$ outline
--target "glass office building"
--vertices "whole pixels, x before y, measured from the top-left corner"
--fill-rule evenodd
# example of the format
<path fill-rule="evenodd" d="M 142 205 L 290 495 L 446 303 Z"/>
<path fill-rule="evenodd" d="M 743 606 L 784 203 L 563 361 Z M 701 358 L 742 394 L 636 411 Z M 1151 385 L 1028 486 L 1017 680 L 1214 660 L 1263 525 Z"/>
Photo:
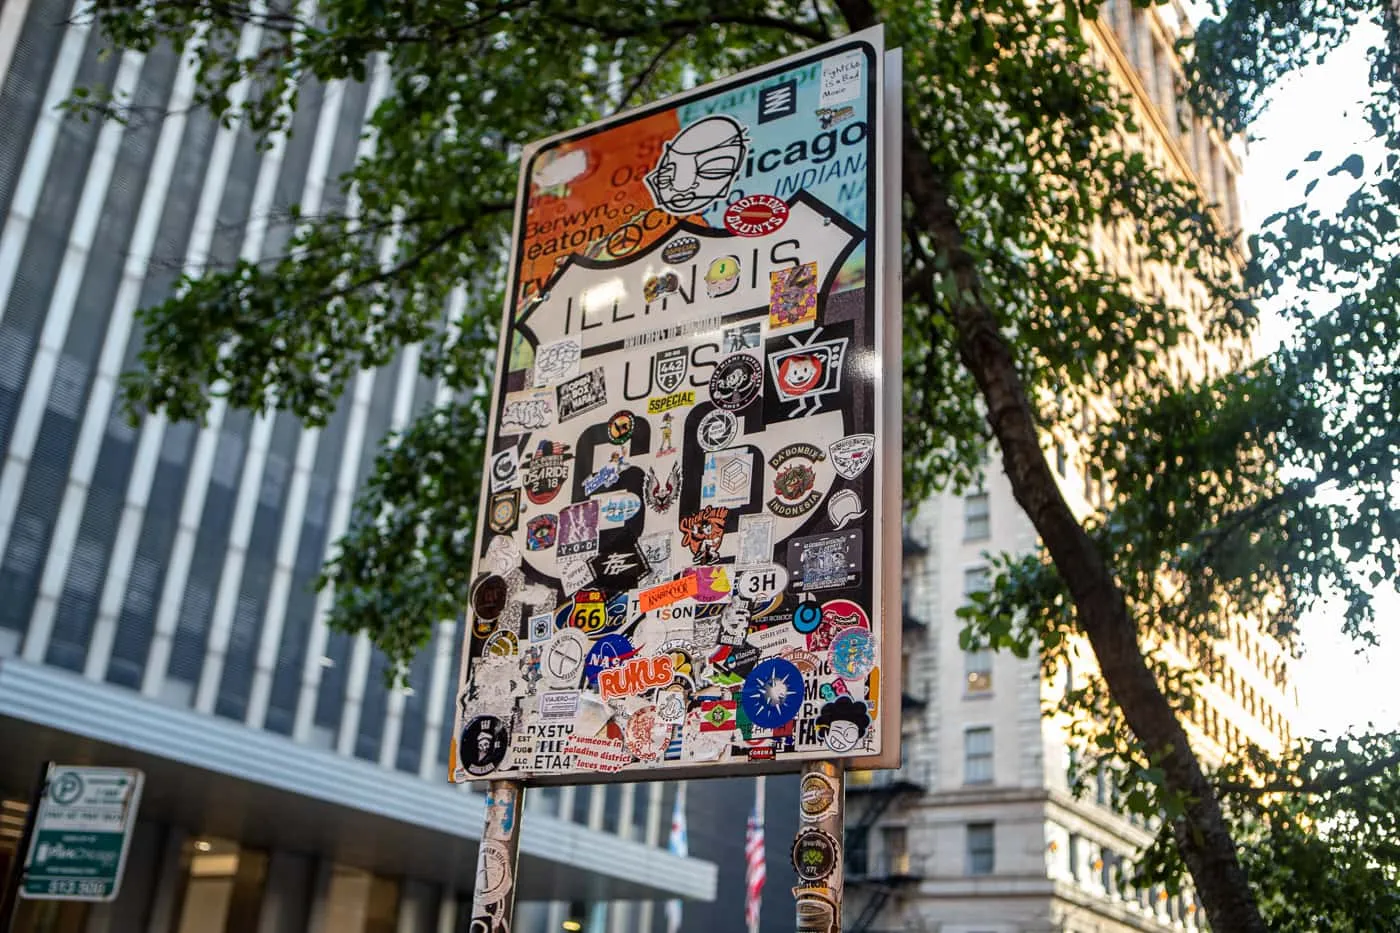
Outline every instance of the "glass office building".
<path fill-rule="evenodd" d="M 336 180 L 369 145 L 363 122 L 387 87 L 383 68 L 360 83 L 304 84 L 291 136 L 260 152 L 249 132 L 222 127 L 191 104 L 194 71 L 168 48 L 104 55 L 104 41 L 62 0 L 9 0 L 0 7 L 0 592 L 0 871 L 10 866 L 36 768 L 43 761 L 141 766 L 149 778 L 122 895 L 110 906 L 27 902 L 18 928 L 59 931 L 465 931 L 482 797 L 444 784 L 461 626 L 446 620 L 413 663 L 409 689 L 386 689 L 383 658 L 365 640 L 329 631 L 324 623 L 329 597 L 311 586 L 329 546 L 347 528 L 352 500 L 372 464 L 378 440 L 440 397 L 443 390 L 420 375 L 412 347 L 390 366 L 360 375 L 325 428 L 311 430 L 284 414 L 260 417 L 215 405 L 204 426 L 149 417 L 133 428 L 120 410 L 118 375 L 135 364 L 142 337 L 134 312 L 165 297 L 184 270 L 278 254 L 289 237 L 288 210 L 294 203 L 311 213 L 347 208 Z M 555 929 L 576 918 L 588 929 L 649 929 L 662 899 L 715 897 L 715 865 L 665 853 L 670 801 L 661 784 L 537 793 L 524 826 L 518 930 Z M 76 87 L 99 85 L 132 95 L 134 118 L 128 124 L 84 122 L 57 109 Z"/>

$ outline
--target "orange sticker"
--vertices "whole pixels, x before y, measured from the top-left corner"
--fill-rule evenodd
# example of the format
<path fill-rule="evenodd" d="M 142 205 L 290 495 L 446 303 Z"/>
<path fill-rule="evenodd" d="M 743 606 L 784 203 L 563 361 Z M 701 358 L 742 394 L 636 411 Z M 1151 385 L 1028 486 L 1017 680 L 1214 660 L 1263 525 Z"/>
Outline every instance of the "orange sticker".
<path fill-rule="evenodd" d="M 639 607 L 641 612 L 649 612 L 697 595 L 698 591 L 698 577 L 694 575 L 687 575 L 678 580 L 671 581 L 643 591 L 639 595 Z"/>

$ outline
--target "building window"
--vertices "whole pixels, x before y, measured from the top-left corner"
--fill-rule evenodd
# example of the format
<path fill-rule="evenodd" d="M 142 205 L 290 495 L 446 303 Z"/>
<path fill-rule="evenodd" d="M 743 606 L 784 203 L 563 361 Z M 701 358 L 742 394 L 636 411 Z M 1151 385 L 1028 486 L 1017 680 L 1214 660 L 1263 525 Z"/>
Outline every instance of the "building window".
<path fill-rule="evenodd" d="M 986 566 L 980 566 L 965 569 L 963 577 L 963 592 L 965 596 L 988 590 L 991 582 L 990 571 Z"/>
<path fill-rule="evenodd" d="M 987 493 L 983 492 L 967 496 L 964 501 L 965 512 L 964 537 L 964 542 L 972 542 L 986 540 L 990 535 L 989 497 Z"/>
<path fill-rule="evenodd" d="M 992 653 L 988 648 L 965 653 L 965 663 L 966 675 L 965 679 L 967 695 L 986 695 L 991 693 L 993 685 L 992 674 Z"/>
<path fill-rule="evenodd" d="M 995 861 L 994 823 L 972 823 L 967 825 L 967 868 L 969 876 L 989 875 L 993 873 Z"/>
<path fill-rule="evenodd" d="M 913 874 L 908 846 L 907 831 L 905 827 L 899 826 L 881 827 L 885 868 L 889 875 L 907 877 Z"/>
<path fill-rule="evenodd" d="M 992 729 L 988 727 L 969 728 L 965 733 L 965 784 L 987 784 L 993 782 L 993 744 Z"/>

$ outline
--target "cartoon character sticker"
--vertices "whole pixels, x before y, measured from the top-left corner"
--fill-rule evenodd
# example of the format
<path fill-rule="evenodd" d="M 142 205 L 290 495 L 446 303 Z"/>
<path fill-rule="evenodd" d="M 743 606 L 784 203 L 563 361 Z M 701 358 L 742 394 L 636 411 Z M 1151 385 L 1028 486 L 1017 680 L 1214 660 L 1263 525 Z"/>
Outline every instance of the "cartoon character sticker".
<path fill-rule="evenodd" d="M 734 180 L 741 171 L 748 153 L 748 141 L 743 127 L 731 117 L 718 115 L 703 119 L 682 130 L 664 146 L 663 153 L 654 170 L 645 176 L 645 183 L 657 207 L 673 215 L 685 216 L 701 212 L 727 195 Z"/>
<path fill-rule="evenodd" d="M 695 564 L 709 564 L 717 562 L 720 557 L 720 549 L 725 533 L 725 524 L 730 510 L 723 507 L 706 506 L 697 513 L 681 518 L 679 525 L 682 535 L 682 545 L 690 551 Z"/>
<path fill-rule="evenodd" d="M 712 261 L 706 271 L 704 278 L 708 298 L 721 298 L 733 293 L 739 286 L 741 266 L 738 257 L 734 255 L 726 255 Z"/>
<path fill-rule="evenodd" d="M 817 262 L 804 264 L 770 272 L 769 328 L 773 330 L 807 324 L 816 321 L 818 292 Z"/>

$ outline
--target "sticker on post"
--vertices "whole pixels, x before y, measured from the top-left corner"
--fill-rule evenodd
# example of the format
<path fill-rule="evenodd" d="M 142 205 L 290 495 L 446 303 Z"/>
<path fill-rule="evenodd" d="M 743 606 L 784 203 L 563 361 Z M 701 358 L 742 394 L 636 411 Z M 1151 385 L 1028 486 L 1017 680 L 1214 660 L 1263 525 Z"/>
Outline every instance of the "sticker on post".
<path fill-rule="evenodd" d="M 539 387 L 548 387 L 555 386 L 577 376 L 583 349 L 577 339 L 566 338 L 539 346 L 535 352 L 534 373 L 534 386 Z"/>

